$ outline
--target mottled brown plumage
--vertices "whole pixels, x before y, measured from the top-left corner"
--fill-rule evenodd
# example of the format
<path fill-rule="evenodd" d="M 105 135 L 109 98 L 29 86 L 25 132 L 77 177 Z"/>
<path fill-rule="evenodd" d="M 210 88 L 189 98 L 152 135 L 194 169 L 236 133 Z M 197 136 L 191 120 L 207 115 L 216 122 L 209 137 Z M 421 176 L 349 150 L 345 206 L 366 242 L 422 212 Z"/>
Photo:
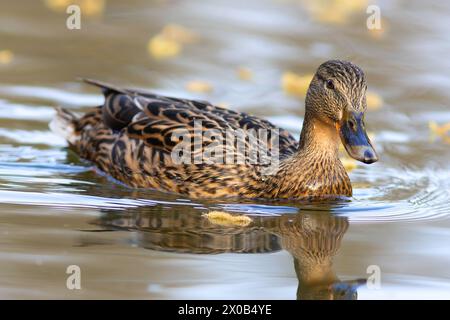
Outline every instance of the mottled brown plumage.
<path fill-rule="evenodd" d="M 90 160 L 103 171 L 128 185 L 138 188 L 150 188 L 187 195 L 193 198 L 241 197 L 256 198 L 320 198 L 352 195 L 352 187 L 348 176 L 338 157 L 339 135 L 350 155 L 366 163 L 378 160 L 364 131 L 363 117 L 366 106 L 365 97 L 366 86 L 363 73 L 360 68 L 348 62 L 332 60 L 320 65 L 307 92 L 305 118 L 299 144 L 289 132 L 255 116 L 215 106 L 207 102 L 166 97 L 138 90 L 119 88 L 92 80 L 84 80 L 103 89 L 105 103 L 79 118 L 64 109 L 59 109 L 53 127 L 63 133 L 72 148 L 83 158 Z M 269 133 L 269 140 L 259 136 L 239 136 L 233 144 L 219 142 L 226 155 L 232 155 L 232 161 L 223 163 L 207 160 L 222 155 L 212 152 L 205 156 L 212 144 L 217 142 L 213 137 L 204 135 L 213 131 L 225 136 L 232 130 L 247 133 L 264 129 Z M 182 142 L 193 152 L 189 155 L 190 163 L 178 163 L 173 156 Z M 276 156 L 275 147 L 278 139 L 280 165 L 270 167 L 266 160 Z M 256 155 L 250 151 L 255 147 L 263 152 Z M 179 138 L 189 132 L 189 141 Z M 240 145 L 247 148 L 243 151 Z M 201 120 L 201 128 L 197 125 Z"/>

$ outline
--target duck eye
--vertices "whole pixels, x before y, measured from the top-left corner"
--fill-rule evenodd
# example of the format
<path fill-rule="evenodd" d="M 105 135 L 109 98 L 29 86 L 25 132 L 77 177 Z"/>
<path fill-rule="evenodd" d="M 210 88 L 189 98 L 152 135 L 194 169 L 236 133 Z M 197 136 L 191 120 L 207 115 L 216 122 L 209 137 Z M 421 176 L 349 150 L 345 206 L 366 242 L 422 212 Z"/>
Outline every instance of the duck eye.
<path fill-rule="evenodd" d="M 334 85 L 333 81 L 331 80 L 327 80 L 326 83 L 326 87 L 329 89 L 333 89 L 335 88 Z"/>

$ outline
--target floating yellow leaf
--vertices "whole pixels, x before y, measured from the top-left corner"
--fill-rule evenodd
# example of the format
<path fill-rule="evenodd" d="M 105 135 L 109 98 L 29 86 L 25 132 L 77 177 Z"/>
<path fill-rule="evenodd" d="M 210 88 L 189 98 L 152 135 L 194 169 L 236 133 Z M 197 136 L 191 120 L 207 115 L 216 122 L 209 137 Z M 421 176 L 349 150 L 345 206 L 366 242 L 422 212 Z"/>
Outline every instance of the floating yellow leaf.
<path fill-rule="evenodd" d="M 383 104 L 383 100 L 382 97 L 375 93 L 368 91 L 366 95 L 367 106 L 369 110 L 377 110 L 381 108 Z"/>
<path fill-rule="evenodd" d="M 192 31 L 182 26 L 175 24 L 167 24 L 163 29 L 160 34 L 165 38 L 176 42 L 184 44 L 191 43 L 195 42 L 198 38 L 197 34 L 196 34 Z"/>
<path fill-rule="evenodd" d="M 358 164 L 356 160 L 352 158 L 349 157 L 342 143 L 340 143 L 339 147 L 340 159 L 342 163 L 346 170 L 350 172 L 356 168 L 357 168 Z"/>
<path fill-rule="evenodd" d="M 285 93 L 290 95 L 299 96 L 305 96 L 313 76 L 312 74 L 307 74 L 302 76 L 292 72 L 285 72 L 282 77 L 282 87 Z"/>
<path fill-rule="evenodd" d="M 447 134 L 450 130 L 450 122 L 440 126 L 435 122 L 434 121 L 430 121 L 429 124 L 430 130 L 437 135 L 443 135 Z"/>
<path fill-rule="evenodd" d="M 375 39 L 382 39 L 385 35 L 387 32 L 389 28 L 389 26 L 385 19 L 381 18 L 381 28 L 377 29 L 368 29 L 369 35 Z"/>
<path fill-rule="evenodd" d="M 365 13 L 365 9 L 368 3 L 368 0 L 354 0 L 350 1 L 346 0 L 336 0 L 308 1 L 304 0 L 303 3 L 305 7 L 313 19 L 321 22 L 335 24 L 343 24 L 348 21 L 350 16 L 354 13 L 361 12 Z"/>
<path fill-rule="evenodd" d="M 90 16 L 97 16 L 103 13 L 105 6 L 105 0 L 82 0 L 81 3 L 81 13 Z"/>
<path fill-rule="evenodd" d="M 65 11 L 68 6 L 73 3 L 71 0 L 45 0 L 45 3 L 47 7 L 54 11 L 58 11 L 62 12 Z"/>
<path fill-rule="evenodd" d="M 347 15 L 343 12 L 340 10 L 330 10 L 328 11 L 321 11 L 313 12 L 312 15 L 315 20 L 322 22 L 333 24 L 343 24 L 345 23 L 347 19 Z"/>
<path fill-rule="evenodd" d="M 224 226 L 239 226 L 243 227 L 247 226 L 253 221 L 250 217 L 243 215 L 233 215 L 229 213 L 221 211 L 212 211 L 204 215 L 211 223 Z"/>
<path fill-rule="evenodd" d="M 186 88 L 188 91 L 200 93 L 207 93 L 213 91 L 213 86 L 209 83 L 205 81 L 195 80 L 197 81 L 189 81 L 191 82 L 187 83 Z"/>
<path fill-rule="evenodd" d="M 154 58 L 159 59 L 174 57 L 180 54 L 182 47 L 178 42 L 168 39 L 161 35 L 157 35 L 150 39 L 147 47 L 148 51 Z"/>
<path fill-rule="evenodd" d="M 91 16 L 97 16 L 103 13 L 105 8 L 106 0 L 45 0 L 46 6 L 50 9 L 57 12 L 66 12 L 67 7 L 71 5 L 79 5 L 82 15 Z"/>
<path fill-rule="evenodd" d="M 253 75 L 252 71 L 249 68 L 241 67 L 237 69 L 237 74 L 239 79 L 243 80 L 248 81 L 252 79 Z"/>
<path fill-rule="evenodd" d="M 170 58 L 177 56 L 181 53 L 184 44 L 191 43 L 195 42 L 198 38 L 196 34 L 188 29 L 179 25 L 173 24 L 169 24 L 163 28 L 161 32 L 160 32 L 154 36 L 149 40 L 147 48 L 150 55 L 157 59 L 161 59 Z"/>
<path fill-rule="evenodd" d="M 12 51 L 10 50 L 0 50 L 0 64 L 7 64 L 11 63 L 14 57 L 14 55 Z"/>
<path fill-rule="evenodd" d="M 449 143 L 450 143 L 450 135 L 449 137 L 450 129 L 450 122 L 442 125 L 440 125 L 433 121 L 429 121 L 429 126 L 431 133 L 431 140 L 433 141 L 437 138 L 435 137 L 440 137 L 444 142 Z"/>
<path fill-rule="evenodd" d="M 345 157 L 341 159 L 341 161 L 347 171 L 351 171 L 357 168 L 358 164 L 356 160 L 353 159 L 348 157 Z"/>

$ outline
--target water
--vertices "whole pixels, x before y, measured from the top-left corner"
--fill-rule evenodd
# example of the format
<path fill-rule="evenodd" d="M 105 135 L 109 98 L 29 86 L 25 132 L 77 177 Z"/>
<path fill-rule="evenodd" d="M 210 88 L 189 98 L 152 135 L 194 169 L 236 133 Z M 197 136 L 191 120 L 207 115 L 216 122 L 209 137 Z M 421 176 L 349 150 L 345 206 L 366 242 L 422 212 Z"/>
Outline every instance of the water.
<path fill-rule="evenodd" d="M 444 2 L 379 1 L 384 29 L 376 34 L 365 28 L 365 6 L 336 12 L 327 7 L 312 8 L 302 1 L 275 0 L 241 1 L 128 1 L 126 5 L 120 1 L 107 0 L 101 14 L 83 16 L 81 30 L 66 30 L 65 15 L 44 1 L 2 1 L 0 13 L 0 50 L 11 50 L 13 58 L 0 66 L 0 298 L 94 298 L 185 299 L 225 298 L 268 299 L 338 298 L 356 299 L 401 298 L 450 298 L 450 199 L 450 149 L 444 138 L 430 138 L 429 122 L 445 123 L 450 121 L 450 83 L 448 54 L 450 27 L 447 21 L 450 5 Z M 311 73 L 323 61 L 333 57 L 345 58 L 358 64 L 365 70 L 370 89 L 384 98 L 382 109 L 369 111 L 366 120 L 382 160 L 370 166 L 360 165 L 350 173 L 356 191 L 352 200 L 330 204 L 301 204 L 293 202 L 235 201 L 195 201 L 154 191 L 128 189 L 97 173 L 91 166 L 66 149 L 64 141 L 47 129 L 55 106 L 62 105 L 76 111 L 103 102 L 99 92 L 76 81 L 79 76 L 96 78 L 119 84 L 147 88 L 163 94 L 204 99 L 263 116 L 299 135 L 304 108 L 303 100 L 284 94 L 280 83 L 283 72 Z M 170 22 L 189 28 L 198 35 L 198 42 L 185 45 L 177 58 L 157 60 L 149 56 L 146 42 Z M 201 216 L 212 209 L 246 214 L 254 220 L 246 227 L 216 225 Z M 77 264 L 82 270 L 82 290 L 67 290 L 66 267 Z M 186 91 L 185 84 L 193 80 L 207 81 L 215 89 L 207 94 Z M 373 268 L 381 270 L 380 289 L 369 288 L 364 280 L 371 277 Z M 249 82 L 238 79 L 236 69 L 243 66 L 252 70 L 254 78 Z M 333 22 L 331 11 L 345 16 L 342 22 Z"/>

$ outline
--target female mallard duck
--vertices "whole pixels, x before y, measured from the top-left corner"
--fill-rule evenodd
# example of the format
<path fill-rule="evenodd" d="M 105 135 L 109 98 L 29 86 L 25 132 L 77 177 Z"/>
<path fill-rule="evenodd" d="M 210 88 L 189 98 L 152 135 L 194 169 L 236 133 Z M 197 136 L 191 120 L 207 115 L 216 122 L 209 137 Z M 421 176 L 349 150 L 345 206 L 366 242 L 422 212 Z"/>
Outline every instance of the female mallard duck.
<path fill-rule="evenodd" d="M 338 157 L 339 136 L 350 156 L 365 163 L 372 163 L 379 160 L 366 133 L 364 123 L 364 113 L 366 109 L 366 83 L 363 71 L 357 66 L 347 61 L 331 60 L 320 65 L 310 85 L 306 96 L 304 121 L 299 143 L 294 139 L 291 134 L 267 121 L 245 113 L 241 113 L 215 106 L 203 101 L 187 100 L 161 96 L 137 90 L 121 88 L 91 80 L 84 80 L 103 89 L 105 103 L 79 118 L 60 107 L 50 127 L 64 135 L 72 149 L 82 157 L 93 162 L 104 172 L 132 187 L 149 188 L 182 194 L 195 198 L 239 197 L 256 198 L 314 198 L 352 196 L 352 187 L 348 176 Z M 278 155 L 279 161 L 275 167 L 255 158 L 252 146 L 267 151 L 266 156 Z M 217 134 L 227 137 L 233 129 L 240 138 L 231 143 L 218 139 Z M 216 147 L 225 148 L 227 161 L 215 161 L 214 157 L 223 153 L 217 151 Z M 265 137 L 258 135 L 244 135 L 253 130 L 271 132 Z M 186 158 L 186 152 L 193 152 Z"/>

